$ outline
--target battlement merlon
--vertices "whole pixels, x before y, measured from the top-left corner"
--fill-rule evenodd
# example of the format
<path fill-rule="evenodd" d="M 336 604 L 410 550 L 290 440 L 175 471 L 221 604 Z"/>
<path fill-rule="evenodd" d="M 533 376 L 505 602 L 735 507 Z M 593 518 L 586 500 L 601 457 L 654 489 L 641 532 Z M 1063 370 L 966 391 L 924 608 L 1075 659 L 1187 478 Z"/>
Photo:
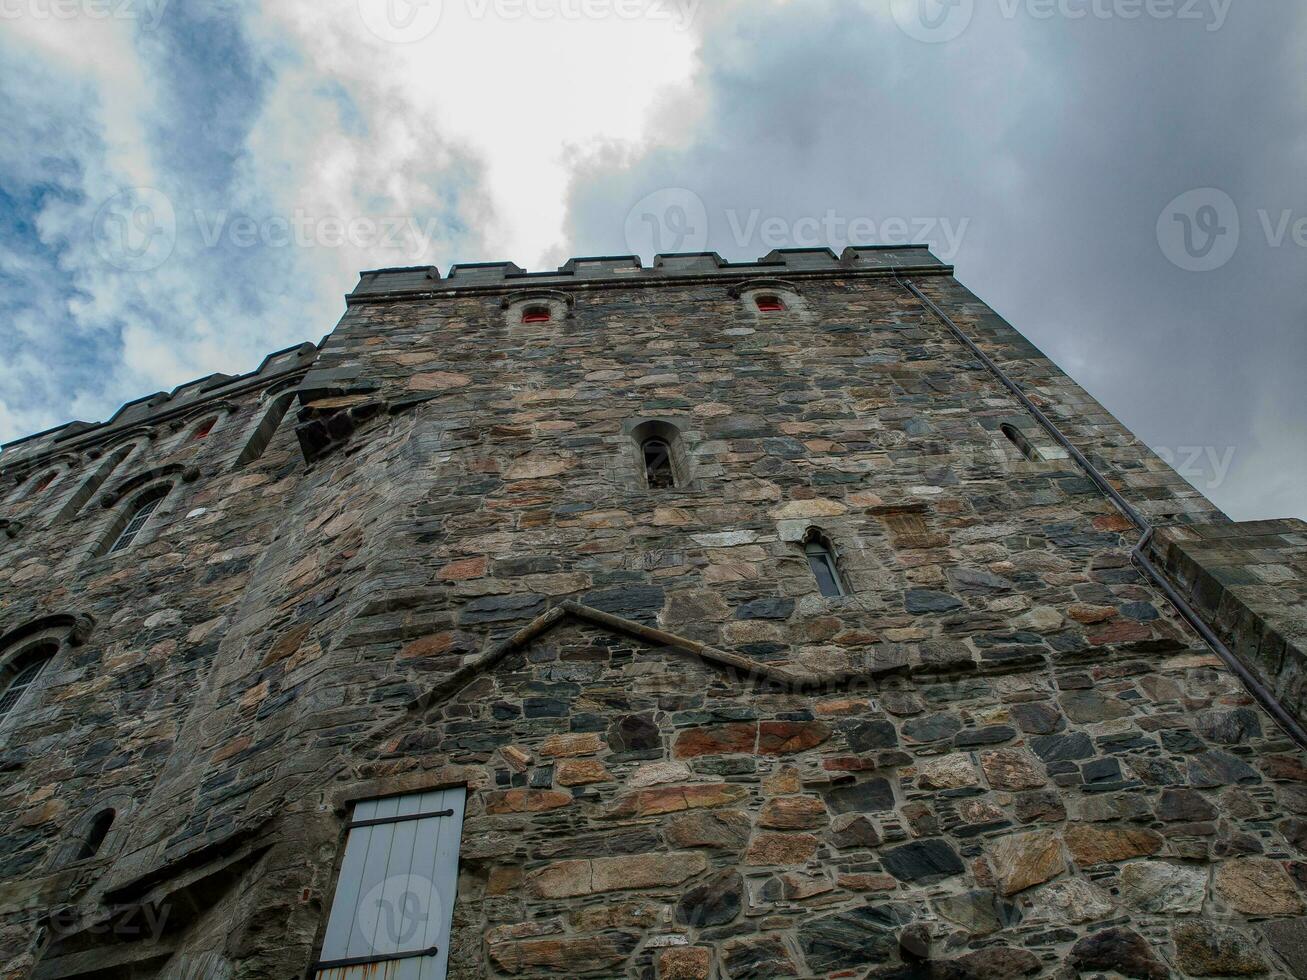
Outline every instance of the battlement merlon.
<path fill-rule="evenodd" d="M 134 428 L 154 426 L 179 415 L 188 413 L 207 402 L 229 399 L 249 389 L 275 383 L 279 378 L 308 370 L 318 357 L 319 345 L 305 343 L 269 354 L 254 371 L 236 376 L 217 373 L 184 383 L 170 392 L 158 392 L 126 403 L 106 421 L 95 423 L 74 421 L 0 445 L 0 472 L 8 473 L 16 467 L 26 469 L 51 454 L 82 450 Z"/>
<path fill-rule="evenodd" d="M 897 245 L 889 246 L 850 246 L 838 255 L 828 247 L 776 249 L 754 262 L 728 262 L 715 252 L 659 254 L 651 267 L 645 267 L 638 255 L 574 257 L 555 271 L 528 272 L 512 262 L 457 264 L 443 278 L 435 266 L 365 270 L 355 290 L 345 298 L 350 304 L 448 294 L 453 291 L 585 287 L 663 284 L 671 280 L 732 279 L 771 276 L 802 277 L 817 275 L 890 274 L 897 271 L 919 275 L 952 275 L 953 268 L 937 259 L 926 245 Z"/>

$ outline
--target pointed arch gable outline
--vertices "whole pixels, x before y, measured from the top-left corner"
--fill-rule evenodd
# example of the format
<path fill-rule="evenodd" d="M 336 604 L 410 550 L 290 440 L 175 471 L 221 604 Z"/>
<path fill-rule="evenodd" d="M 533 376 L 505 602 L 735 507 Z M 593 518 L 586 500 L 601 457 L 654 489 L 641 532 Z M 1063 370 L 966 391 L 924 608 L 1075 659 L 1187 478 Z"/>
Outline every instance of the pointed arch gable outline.
<path fill-rule="evenodd" d="M 893 675 L 939 675 L 941 670 L 924 665 L 913 668 L 906 656 L 883 658 L 878 664 L 872 654 L 862 668 L 837 670 L 821 673 L 772 665 L 590 607 L 574 600 L 565 600 L 537 617 L 504 641 L 448 675 L 425 693 L 409 702 L 403 711 L 362 733 L 352 746 L 356 752 L 376 745 L 414 721 L 486 672 L 495 668 L 506 657 L 567 622 L 586 623 L 697 659 L 739 679 L 792 692 L 819 691 L 834 692 L 854 683 L 866 683 Z M 1048 666 L 1046 657 L 1034 654 L 998 664 L 973 664 L 971 672 L 954 666 L 944 672 L 993 675 L 1021 672 Z"/>

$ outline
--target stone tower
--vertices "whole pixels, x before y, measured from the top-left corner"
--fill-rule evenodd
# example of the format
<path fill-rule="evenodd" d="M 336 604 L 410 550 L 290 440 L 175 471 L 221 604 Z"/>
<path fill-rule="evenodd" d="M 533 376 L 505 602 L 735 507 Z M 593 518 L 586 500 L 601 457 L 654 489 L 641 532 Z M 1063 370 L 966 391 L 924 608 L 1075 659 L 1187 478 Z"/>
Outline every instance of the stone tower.
<path fill-rule="evenodd" d="M 72 423 L 4 447 L 0 472 L 0 977 L 394 979 L 576 977 L 689 980 L 801 977 L 1307 976 L 1307 762 L 1300 748 L 1307 619 L 1307 524 L 1230 522 L 920 247 L 782 251 L 739 265 L 709 254 L 577 259 L 548 274 L 503 264 L 368 271 L 326 341 L 274 354 L 252 375 L 211 377 L 128 405 L 103 424 Z"/>

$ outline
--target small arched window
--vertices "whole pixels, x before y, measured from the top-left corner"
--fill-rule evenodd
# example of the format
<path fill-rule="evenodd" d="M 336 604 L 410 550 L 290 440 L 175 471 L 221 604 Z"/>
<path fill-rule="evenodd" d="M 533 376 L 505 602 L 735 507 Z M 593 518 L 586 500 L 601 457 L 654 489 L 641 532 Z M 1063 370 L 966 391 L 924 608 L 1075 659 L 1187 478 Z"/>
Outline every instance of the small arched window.
<path fill-rule="evenodd" d="M 756 305 L 759 312 L 767 313 L 782 312 L 786 310 L 786 306 L 783 300 L 779 295 L 773 294 L 763 294 L 756 297 Z"/>
<path fill-rule="evenodd" d="M 848 594 L 838 569 L 834 552 L 828 541 L 817 532 L 809 535 L 804 547 L 809 566 L 815 578 L 821 593 L 824 597 L 840 597 Z"/>
<path fill-rule="evenodd" d="M 42 475 L 34 482 L 29 494 L 32 495 L 38 494 L 43 492 L 51 486 L 56 478 L 57 472 L 52 470 Z"/>
<path fill-rule="evenodd" d="M 168 488 L 164 487 L 137 501 L 135 509 L 123 529 L 107 550 L 107 554 L 113 554 L 129 548 L 145 526 L 168 492 Z"/>
<path fill-rule="evenodd" d="M 205 439 L 212 431 L 217 421 L 217 417 L 211 417 L 200 423 L 193 431 L 191 437 L 191 441 L 197 441 Z"/>
<path fill-rule="evenodd" d="M 4 685 L 0 693 L 0 721 L 4 720 L 19 704 L 53 659 L 58 647 L 52 645 L 44 645 L 17 659 L 7 680 L 0 682 Z"/>
<path fill-rule="evenodd" d="M 1039 452 L 1019 430 L 1010 424 L 1005 423 L 1000 426 L 1000 430 L 1006 437 L 1022 454 L 1028 461 L 1040 461 L 1042 457 Z"/>
<path fill-rule="evenodd" d="M 670 444 L 660 438 L 649 438 L 641 446 L 647 484 L 650 489 L 671 489 L 676 487 Z"/>
<path fill-rule="evenodd" d="M 115 809 L 109 808 L 100 811 L 95 815 L 87 829 L 86 837 L 81 841 L 73 860 L 87 860 L 96 856 L 103 845 L 116 818 Z"/>
<path fill-rule="evenodd" d="M 525 308 L 522 315 L 522 323 L 527 324 L 534 324 L 547 323 L 551 321 L 552 317 L 551 311 L 549 307 L 545 305 L 532 305 Z"/>

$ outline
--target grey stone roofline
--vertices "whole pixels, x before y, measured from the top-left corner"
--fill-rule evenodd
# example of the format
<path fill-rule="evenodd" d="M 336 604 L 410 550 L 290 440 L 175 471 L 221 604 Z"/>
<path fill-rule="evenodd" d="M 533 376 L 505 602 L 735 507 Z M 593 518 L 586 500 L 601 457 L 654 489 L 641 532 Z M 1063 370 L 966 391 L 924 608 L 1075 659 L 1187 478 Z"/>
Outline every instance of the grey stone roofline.
<path fill-rule="evenodd" d="M 952 275 L 953 268 L 932 255 L 927 245 L 896 245 L 892 246 L 849 246 L 839 256 L 829 247 L 776 249 L 754 262 L 728 262 L 715 252 L 659 254 L 651 267 L 645 267 L 638 256 L 604 256 L 572 258 L 556 271 L 527 272 L 513 262 L 456 264 L 444 278 L 434 266 L 365 270 L 355 290 L 345 298 L 350 305 L 446 295 L 459 291 L 575 287 L 592 288 L 635 284 L 652 285 L 684 280 L 760 278 L 782 276 L 884 274 L 899 271 L 927 274 Z"/>
<path fill-rule="evenodd" d="M 307 370 L 316 359 L 320 347 L 312 343 L 305 343 L 269 354 L 254 371 L 240 375 L 214 374 L 182 384 L 171 392 L 158 392 L 126 403 L 106 421 L 95 423 L 74 421 L 0 445 L 0 471 L 8 473 L 15 467 L 26 469 L 36 466 L 45 458 L 59 453 L 83 450 L 123 432 L 141 426 L 153 426 L 212 402 L 227 399 L 244 393 L 247 389 L 265 385 L 281 376 Z"/>

